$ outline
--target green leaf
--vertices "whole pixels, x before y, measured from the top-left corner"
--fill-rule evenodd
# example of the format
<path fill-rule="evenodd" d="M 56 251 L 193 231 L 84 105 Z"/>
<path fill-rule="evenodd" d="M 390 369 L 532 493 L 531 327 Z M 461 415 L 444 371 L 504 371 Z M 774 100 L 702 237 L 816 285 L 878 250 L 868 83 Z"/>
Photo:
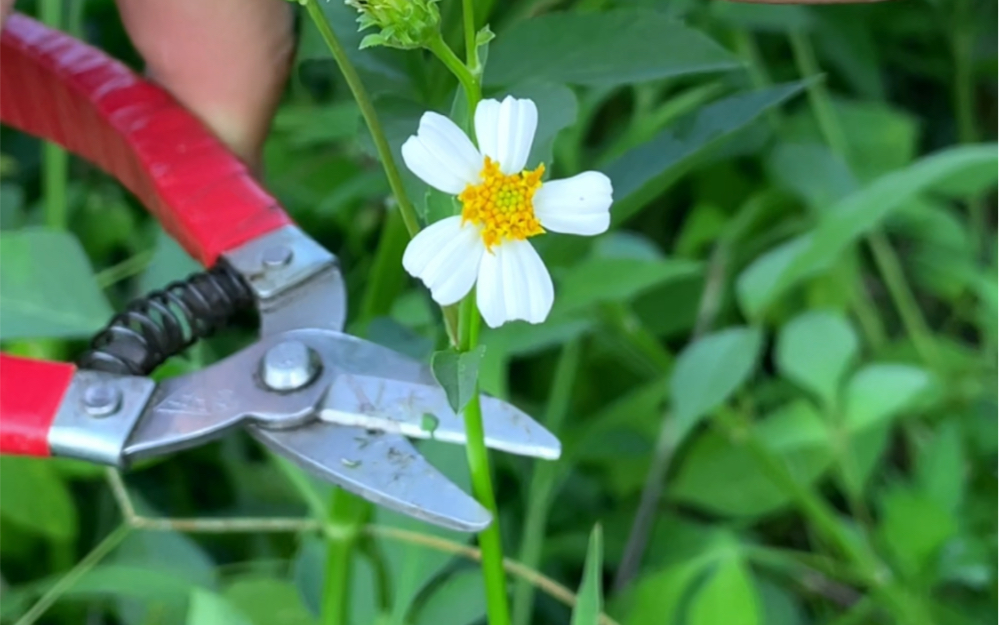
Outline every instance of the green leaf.
<path fill-rule="evenodd" d="M 431 367 L 435 378 L 445 391 L 451 408 L 457 413 L 461 412 L 473 396 L 476 390 L 479 365 L 485 349 L 482 345 L 470 351 L 462 353 L 450 349 L 435 352 L 431 359 Z"/>
<path fill-rule="evenodd" d="M 830 266 L 848 246 L 877 226 L 891 212 L 923 192 L 945 189 L 949 192 L 959 189 L 966 193 L 980 192 L 996 181 L 997 151 L 994 145 L 974 145 L 948 149 L 926 157 L 910 166 L 883 176 L 872 183 L 840 200 L 824 214 L 815 230 L 780 246 L 759 257 L 740 275 L 737 288 L 742 306 L 748 316 L 758 318 L 774 299 L 798 282 Z"/>
<path fill-rule="evenodd" d="M 814 27 L 816 20 L 805 6 L 783 5 L 746 4 L 729 2 L 710 4 L 710 10 L 712 15 L 720 20 L 754 31 L 761 32 L 785 34 L 788 30 L 809 31 Z"/>
<path fill-rule="evenodd" d="M 575 264 L 561 278 L 552 316 L 557 317 L 603 302 L 626 302 L 648 290 L 668 282 L 697 275 L 702 267 L 699 263 L 680 259 L 602 258 L 592 257 Z"/>
<path fill-rule="evenodd" d="M 909 113 L 882 103 L 832 99 L 832 107 L 838 123 L 843 131 L 850 168 L 861 181 L 867 181 L 910 164 L 917 154 L 919 135 L 918 120 Z M 810 111 L 803 110 L 800 114 L 788 119 L 785 134 L 794 142 L 811 141 L 824 144 L 824 136 Z"/>
<path fill-rule="evenodd" d="M 846 394 L 845 423 L 853 433 L 878 425 L 898 415 L 913 404 L 920 394 L 929 388 L 931 377 L 923 370 L 913 366 L 894 364 L 871 364 L 856 373 L 850 381 Z"/>
<path fill-rule="evenodd" d="M 758 329 L 735 327 L 708 335 L 687 346 L 679 355 L 669 383 L 673 405 L 672 418 L 677 422 L 678 436 L 682 439 L 696 424 L 700 419 L 725 402 L 728 398 L 752 373 L 755 368 L 762 345 L 762 335 Z"/>
<path fill-rule="evenodd" d="M 12 523 L 16 523 L 21 530 L 43 536 L 49 539 L 63 542 L 73 540 L 77 531 L 77 511 L 66 485 L 46 459 L 10 456 L 0 456 L 0 517 Z"/>
<path fill-rule="evenodd" d="M 411 620 L 418 625 L 439 625 L 445 623 L 449 625 L 471 625 L 480 621 L 486 615 L 485 590 L 481 568 L 463 570 L 451 575 L 433 591 L 425 603 L 418 611 L 416 618 Z"/>
<path fill-rule="evenodd" d="M 951 514 L 955 514 L 963 500 L 967 487 L 967 478 L 968 470 L 961 438 L 961 431 L 957 423 L 951 421 L 941 423 L 931 440 L 920 450 L 916 466 L 916 479 L 922 492 L 936 503 L 943 510 Z"/>
<path fill-rule="evenodd" d="M 584 576 L 577 594 L 577 602 L 572 614 L 571 625 L 599 625 L 603 600 L 602 585 L 602 566 L 603 546 L 601 525 L 596 524 L 591 532 L 584 569 Z"/>
<path fill-rule="evenodd" d="M 639 578 L 630 592 L 630 603 L 623 625 L 676 625 L 683 622 L 681 612 L 684 601 L 691 593 L 706 564 L 702 558 L 683 562 Z"/>
<path fill-rule="evenodd" d="M 889 364 L 873 364 L 862 369 L 853 376 L 846 390 L 844 423 L 846 430 L 847 444 L 840 457 L 841 469 L 845 488 L 856 496 L 860 495 L 887 447 L 893 420 L 915 404 L 920 397 L 930 386 L 931 378 L 924 370 L 907 365 Z"/>
<path fill-rule="evenodd" d="M 186 625 L 253 625 L 248 619 L 221 596 L 201 589 L 194 589 L 191 594 L 189 608 Z"/>
<path fill-rule="evenodd" d="M 782 143 L 775 148 L 769 158 L 767 164 L 770 174 L 780 186 L 792 192 L 818 212 L 826 211 L 839 200 L 856 190 L 858 184 L 847 163 L 823 144 L 816 143 L 804 144 Z"/>
<path fill-rule="evenodd" d="M 742 93 L 710 104 L 682 118 L 669 128 L 664 130 L 648 141 L 630 150 L 607 165 L 603 170 L 612 180 L 615 202 L 611 209 L 612 222 L 620 223 L 633 215 L 650 200 L 661 193 L 677 179 L 692 159 L 748 126 L 764 112 L 784 102 L 802 91 L 808 82 L 802 81 L 751 92 Z"/>
<path fill-rule="evenodd" d="M 528 70 L 534 78 L 572 84 L 612 86 L 682 75 L 725 70 L 737 67 L 737 62 L 726 50 L 697 31 L 659 13 L 642 9 L 621 9 L 604 12 L 559 12 L 521 21 L 499 35 L 491 47 L 484 78 L 489 85 L 504 85 L 520 80 Z"/>
<path fill-rule="evenodd" d="M 717 432 L 707 431 L 696 438 L 685 455 L 669 491 L 669 495 L 676 500 L 713 513 L 736 517 L 754 517 L 769 514 L 790 504 L 792 498 L 759 470 L 757 461 L 740 441 L 730 439 Z M 782 407 L 756 424 L 758 437 L 778 456 L 800 484 L 808 487 L 822 477 L 832 464 L 832 451 L 826 424 L 811 403 L 803 400 Z"/>
<path fill-rule="evenodd" d="M 826 311 L 812 311 L 799 316 L 782 328 L 777 345 L 776 360 L 782 375 L 818 395 L 828 407 L 835 406 L 839 387 L 848 368 L 857 354 L 858 346 L 857 336 L 847 319 L 839 314 Z"/>
<path fill-rule="evenodd" d="M 92 335 L 109 321 L 113 311 L 94 278 L 90 263 L 79 243 L 71 233 L 32 228 L 10 232 L 0 232 L 0 319 L 0 339 L 52 337 L 57 338 L 83 338 Z"/>
<path fill-rule="evenodd" d="M 223 595 L 230 604 L 239 608 L 248 617 L 250 625 L 314 625 L 316 621 L 304 606 L 298 591 L 293 584 L 283 580 L 261 576 L 249 576 L 238 579 L 227 587 Z"/>
<path fill-rule="evenodd" d="M 760 623 L 760 601 L 753 583 L 751 572 L 739 556 L 723 559 L 714 572 L 693 599 L 690 606 L 687 622 L 691 625 L 755 625 Z"/>
<path fill-rule="evenodd" d="M 948 538 L 954 535 L 957 529 L 956 519 L 933 500 L 927 496 L 913 489 L 905 487 L 895 487 L 882 497 L 882 517 L 878 532 L 879 537 L 889 548 L 898 564 L 903 570 L 911 575 L 921 572 L 938 552 Z"/>

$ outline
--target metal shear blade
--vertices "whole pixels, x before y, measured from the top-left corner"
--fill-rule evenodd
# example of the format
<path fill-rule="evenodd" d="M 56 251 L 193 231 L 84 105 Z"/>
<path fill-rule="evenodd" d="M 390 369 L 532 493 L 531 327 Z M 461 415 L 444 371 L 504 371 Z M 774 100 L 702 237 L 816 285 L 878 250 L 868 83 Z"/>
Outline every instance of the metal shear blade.
<path fill-rule="evenodd" d="M 490 524 L 491 514 L 431 465 L 404 436 L 356 427 L 346 427 L 317 422 L 301 428 L 286 430 L 269 430 L 252 426 L 249 431 L 262 443 L 318 477 L 332 482 L 379 505 L 452 529 L 462 531 L 479 531 Z"/>
<path fill-rule="evenodd" d="M 338 346 L 330 351 L 338 353 L 334 358 L 339 370 L 323 402 L 319 417 L 327 422 L 389 432 L 396 432 L 412 438 L 432 439 L 450 443 L 464 444 L 467 440 L 464 421 L 450 406 L 445 392 L 433 377 L 430 367 L 381 346 L 341 334 Z M 558 459 L 562 447 L 557 438 L 529 416 L 506 402 L 482 394 L 481 401 L 486 446 L 505 452 L 548 459 Z"/>

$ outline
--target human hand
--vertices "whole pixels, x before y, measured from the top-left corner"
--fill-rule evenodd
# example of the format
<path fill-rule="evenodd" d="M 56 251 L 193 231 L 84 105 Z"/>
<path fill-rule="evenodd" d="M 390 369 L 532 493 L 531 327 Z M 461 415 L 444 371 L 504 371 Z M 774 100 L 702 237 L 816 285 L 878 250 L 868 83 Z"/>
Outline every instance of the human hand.
<path fill-rule="evenodd" d="M 259 166 L 260 151 L 287 77 L 294 50 L 292 5 L 282 0 L 117 0 L 123 22 L 134 44 L 144 59 L 149 77 L 160 84 L 207 125 L 238 155 L 252 167 Z M 3 18 L 11 11 L 14 0 L 0 0 Z"/>

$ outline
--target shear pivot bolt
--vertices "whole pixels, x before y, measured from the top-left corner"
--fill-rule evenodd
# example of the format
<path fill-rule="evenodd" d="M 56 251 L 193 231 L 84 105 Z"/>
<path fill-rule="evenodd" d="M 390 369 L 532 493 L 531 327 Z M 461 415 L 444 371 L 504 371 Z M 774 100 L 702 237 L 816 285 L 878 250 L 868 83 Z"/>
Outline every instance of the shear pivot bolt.
<path fill-rule="evenodd" d="M 113 386 L 106 384 L 96 384 L 88 387 L 84 390 L 82 401 L 84 409 L 89 415 L 96 417 L 101 417 L 108 416 L 116 412 L 119 408 L 121 403 L 122 397 L 121 391 Z"/>
<path fill-rule="evenodd" d="M 290 263 L 293 257 L 293 251 L 290 247 L 282 245 L 276 245 L 265 249 L 261 256 L 261 261 L 265 269 L 275 269 L 286 265 Z"/>
<path fill-rule="evenodd" d="M 314 351 L 299 341 L 286 341 L 276 345 L 268 350 L 262 360 L 262 378 L 265 385 L 274 391 L 293 391 L 306 386 L 311 383 L 321 369 L 318 357 Z"/>

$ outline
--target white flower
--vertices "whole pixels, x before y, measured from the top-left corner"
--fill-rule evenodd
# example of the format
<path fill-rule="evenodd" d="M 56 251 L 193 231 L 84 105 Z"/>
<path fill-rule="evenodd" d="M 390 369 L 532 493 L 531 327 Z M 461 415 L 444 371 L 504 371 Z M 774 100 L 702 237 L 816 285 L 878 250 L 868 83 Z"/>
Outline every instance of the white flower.
<path fill-rule="evenodd" d="M 533 101 L 508 97 L 504 101 L 482 100 L 476 108 L 474 123 L 479 148 L 449 119 L 432 111 L 422 115 L 417 134 L 409 138 L 402 147 L 402 157 L 410 170 L 433 188 L 458 197 L 462 204 L 462 213 L 436 222 L 417 234 L 409 244 L 403 258 L 404 268 L 428 287 L 434 300 L 443 306 L 459 302 L 477 283 L 477 306 L 490 328 L 517 319 L 540 324 L 551 310 L 554 297 L 553 283 L 544 263 L 527 238 L 550 231 L 582 235 L 597 235 L 609 228 L 612 187 L 608 176 L 591 170 L 563 180 L 543 182 L 544 164 L 532 171 L 525 170 L 537 125 L 538 111 Z"/>

